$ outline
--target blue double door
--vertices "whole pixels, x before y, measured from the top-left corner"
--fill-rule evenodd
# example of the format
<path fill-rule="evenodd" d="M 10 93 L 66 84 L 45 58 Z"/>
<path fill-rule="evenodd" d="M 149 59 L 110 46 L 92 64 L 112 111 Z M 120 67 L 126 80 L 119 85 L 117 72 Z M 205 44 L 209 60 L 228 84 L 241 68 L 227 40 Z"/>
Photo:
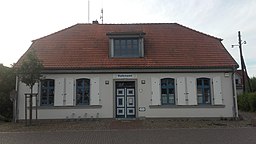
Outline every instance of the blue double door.
<path fill-rule="evenodd" d="M 116 101 L 116 118 L 135 118 L 136 116 L 136 106 L 135 89 L 135 81 L 119 81 L 115 83 L 115 87 L 116 95 L 115 93 Z"/>

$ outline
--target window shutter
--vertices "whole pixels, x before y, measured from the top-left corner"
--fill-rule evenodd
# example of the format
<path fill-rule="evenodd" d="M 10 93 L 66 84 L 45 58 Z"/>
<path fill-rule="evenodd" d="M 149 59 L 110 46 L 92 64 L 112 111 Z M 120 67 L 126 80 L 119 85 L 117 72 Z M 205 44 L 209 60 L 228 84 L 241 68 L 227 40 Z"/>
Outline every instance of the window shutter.
<path fill-rule="evenodd" d="M 213 80 L 213 97 L 214 95 L 213 100 L 213 104 L 216 105 L 221 105 L 223 104 L 223 100 L 221 86 L 221 78 L 219 77 L 214 77 Z"/>
<path fill-rule="evenodd" d="M 151 102 L 152 100 L 152 105 L 159 105 L 161 104 L 160 100 L 161 102 L 160 95 L 160 79 L 156 78 L 153 78 L 152 76 L 151 80 L 152 92 L 152 97 Z"/>
<path fill-rule="evenodd" d="M 197 105 L 197 101 L 196 88 L 196 82 L 195 78 L 191 77 L 187 77 L 187 87 L 188 101 L 188 105 Z"/>
<path fill-rule="evenodd" d="M 69 106 L 73 106 L 74 104 L 74 79 L 72 78 L 66 78 L 66 104 L 64 105 Z"/>
<path fill-rule="evenodd" d="M 55 84 L 54 97 L 54 106 L 63 106 L 63 99 L 64 93 L 63 95 L 64 89 L 64 78 L 59 78 L 55 80 Z"/>
<path fill-rule="evenodd" d="M 178 99 L 177 104 L 180 105 L 186 105 L 186 97 L 185 82 L 185 77 L 181 77 L 177 78 L 177 97 Z"/>
<path fill-rule="evenodd" d="M 95 77 L 97 78 L 93 78 L 91 79 L 90 90 L 90 105 L 99 105 L 99 77 Z"/>

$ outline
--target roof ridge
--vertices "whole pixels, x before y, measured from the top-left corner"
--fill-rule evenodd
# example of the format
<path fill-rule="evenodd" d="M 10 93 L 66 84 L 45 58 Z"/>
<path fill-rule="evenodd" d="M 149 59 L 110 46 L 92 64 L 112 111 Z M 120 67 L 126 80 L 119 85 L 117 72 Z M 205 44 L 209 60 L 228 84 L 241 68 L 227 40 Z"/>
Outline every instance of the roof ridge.
<path fill-rule="evenodd" d="M 101 24 L 99 23 L 94 25 L 154 25 L 169 24 L 177 24 L 175 23 L 105 23 Z M 92 23 L 77 23 L 83 25 L 90 24 Z"/>

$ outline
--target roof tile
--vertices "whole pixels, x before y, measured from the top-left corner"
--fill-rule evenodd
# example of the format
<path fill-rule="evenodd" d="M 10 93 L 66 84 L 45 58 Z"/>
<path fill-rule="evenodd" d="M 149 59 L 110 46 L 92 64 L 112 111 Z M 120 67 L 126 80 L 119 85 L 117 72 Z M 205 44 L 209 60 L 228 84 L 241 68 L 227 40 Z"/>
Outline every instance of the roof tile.
<path fill-rule="evenodd" d="M 237 66 L 237 64 L 221 43 L 221 39 L 204 34 L 175 23 L 171 23 L 169 24 L 78 24 L 52 34 L 33 41 L 33 42 L 29 50 L 35 49 L 45 68 L 55 68 L 59 69 L 72 68 L 79 68 L 83 69 L 92 68 L 110 68 L 133 67 L 149 68 L 160 67 L 164 68 L 167 67 L 229 67 Z M 109 58 L 109 39 L 106 34 L 110 32 L 133 32 L 138 31 L 146 33 L 144 37 L 144 44 L 145 56 L 142 58 Z"/>

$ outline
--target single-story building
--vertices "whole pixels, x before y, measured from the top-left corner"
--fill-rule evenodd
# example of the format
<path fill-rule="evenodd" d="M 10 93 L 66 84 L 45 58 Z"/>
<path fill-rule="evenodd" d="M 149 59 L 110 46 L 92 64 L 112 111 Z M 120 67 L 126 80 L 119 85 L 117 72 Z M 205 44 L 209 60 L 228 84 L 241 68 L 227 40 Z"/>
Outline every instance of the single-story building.
<path fill-rule="evenodd" d="M 34 50 L 44 66 L 43 75 L 45 78 L 34 86 L 34 92 L 38 93 L 38 119 L 101 118 L 203 118 L 238 117 L 236 98 L 235 83 L 234 74 L 238 65 L 221 43 L 222 39 L 217 38 L 194 30 L 176 23 L 157 23 L 135 24 L 100 24 L 95 22 L 91 24 L 78 24 L 38 39 L 34 40 L 27 52 L 21 57 L 18 63 L 21 63 L 23 59 L 29 51 Z M 25 98 L 24 94 L 30 92 L 29 88 L 17 78 L 17 91 L 18 95 L 17 106 L 17 119 L 21 120 L 25 118 Z M 33 109 L 33 117 L 35 118 L 35 109 Z M 34 99 L 33 103 L 34 107 L 36 103 Z"/>

